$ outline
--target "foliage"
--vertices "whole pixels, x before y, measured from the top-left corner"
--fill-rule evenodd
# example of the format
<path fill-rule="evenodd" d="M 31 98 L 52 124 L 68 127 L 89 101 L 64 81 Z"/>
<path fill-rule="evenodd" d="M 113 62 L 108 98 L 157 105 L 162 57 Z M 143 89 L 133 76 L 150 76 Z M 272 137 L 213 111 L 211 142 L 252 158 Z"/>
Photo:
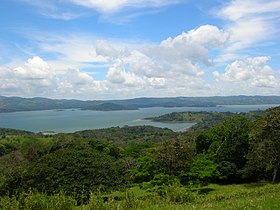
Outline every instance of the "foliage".
<path fill-rule="evenodd" d="M 115 144 L 122 147 L 131 146 L 141 143 L 154 143 L 159 142 L 163 140 L 167 140 L 177 138 L 178 134 L 171 130 L 166 128 L 159 128 L 151 126 L 126 126 L 121 128 L 119 127 L 114 127 L 105 129 L 91 130 L 87 130 L 75 132 L 74 135 L 78 138 L 92 138 L 100 140 L 104 140 Z"/>
<path fill-rule="evenodd" d="M 22 193 L 21 195 L 11 197 L 5 196 L 0 197 L 0 208 L 4 210 L 28 210 L 33 209 L 39 210 L 43 209 L 66 210 L 79 209 L 84 210 L 99 209 L 103 210 L 122 209 L 151 209 L 176 209 L 180 210 L 189 209 L 260 209 L 267 209 L 276 210 L 280 208 L 280 197 L 279 192 L 280 188 L 280 184 L 252 183 L 254 184 L 232 185 L 210 185 L 206 187 L 190 189 L 182 186 L 174 185 L 166 188 L 161 197 L 157 192 L 152 192 L 136 187 L 130 188 L 124 191 L 116 191 L 109 193 L 103 193 L 99 191 L 95 191 L 90 194 L 89 203 L 78 205 L 72 197 L 67 196 L 62 192 L 50 196 L 43 193 L 33 192 Z"/>
<path fill-rule="evenodd" d="M 219 164 L 215 164 L 212 160 L 208 159 L 206 155 L 204 154 L 198 154 L 195 158 L 189 171 L 184 172 L 180 175 L 181 179 L 181 183 L 185 184 L 196 185 L 206 185 L 210 183 L 211 179 L 213 179 L 213 177 L 217 177 L 219 174 L 217 170 Z"/>
<path fill-rule="evenodd" d="M 100 101 L 93 100 L 89 101 L 73 100 L 57 99 L 39 98 L 41 97 L 31 98 L 9 97 L 0 96 L 0 112 L 30 111 L 39 110 L 64 109 L 88 109 L 86 108 L 97 110 L 117 110 L 142 108 L 153 107 L 213 107 L 219 105 L 227 105 L 248 104 L 246 105 L 255 104 L 280 104 L 280 96 L 237 96 L 215 97 L 180 97 L 158 98 L 139 98 L 123 100 L 112 100 Z"/>
<path fill-rule="evenodd" d="M 158 209 L 167 208 L 183 209 L 195 207 L 205 209 L 213 207 L 221 209 L 233 202 L 237 202 L 239 207 L 254 208 L 265 206 L 260 204 L 267 199 L 274 203 L 272 207 L 280 207 L 276 191 L 280 189 L 278 185 L 256 188 L 258 190 L 247 189 L 247 184 L 237 189 L 241 191 L 226 192 L 225 188 L 218 186 L 212 188 L 200 187 L 212 183 L 242 183 L 261 180 L 271 180 L 275 182 L 279 180 L 278 172 L 280 160 L 280 106 L 269 110 L 259 116 L 238 114 L 232 114 L 220 120 L 221 115 L 213 113 L 209 114 L 216 124 L 210 128 L 199 130 L 176 133 L 168 129 L 155 128 L 151 126 L 120 127 L 96 130 L 89 130 L 66 134 L 59 134 L 47 137 L 39 134 L 20 132 L 16 130 L 2 130 L 3 134 L 0 138 L 0 209 L 146 209 Z M 256 201 L 256 205 L 250 204 L 244 197 Z M 265 192 L 271 190 L 266 198 Z M 233 189 L 235 185 L 227 185 Z"/>
<path fill-rule="evenodd" d="M 143 182 L 147 182 L 153 179 L 154 175 L 156 172 L 156 163 L 154 158 L 147 156 L 143 156 L 136 159 L 136 166 L 131 169 L 130 171 L 131 173 L 134 177 L 134 182 L 139 183 Z"/>
<path fill-rule="evenodd" d="M 198 112 L 174 112 L 166 114 L 156 117 L 150 118 L 146 118 L 156 122 L 197 122 L 195 123 L 202 122 L 206 122 L 204 121 L 211 122 L 217 122 L 223 118 L 230 116 L 234 116 L 236 114 L 229 112 L 209 112 L 202 111 Z"/>
<path fill-rule="evenodd" d="M 267 116 L 257 118 L 255 124 L 254 131 L 251 136 L 251 149 L 249 154 L 247 155 L 249 159 L 248 166 L 252 173 L 256 172 L 262 174 L 264 171 L 272 177 L 271 180 L 274 182 L 279 179 L 278 172 L 280 168 L 280 106 L 275 108 L 271 108 L 267 110 Z"/>
<path fill-rule="evenodd" d="M 155 158 L 159 166 L 159 170 L 164 173 L 171 175 L 179 175 L 182 170 L 185 170 L 191 166 L 193 154 L 193 148 L 191 143 L 185 140 L 172 140 L 170 141 L 162 141 L 158 146 L 155 151 Z"/>
<path fill-rule="evenodd" d="M 249 136 L 251 129 L 251 121 L 243 116 L 236 116 L 232 117 L 223 119 L 221 124 L 214 127 L 205 133 L 199 136 L 196 141 L 196 150 L 198 154 L 204 152 L 216 163 L 220 165 L 217 168 L 220 174 L 220 179 L 228 182 L 233 182 L 236 180 L 240 179 L 239 170 L 243 169 L 245 165 L 247 160 L 244 156 L 248 153 L 249 147 Z"/>

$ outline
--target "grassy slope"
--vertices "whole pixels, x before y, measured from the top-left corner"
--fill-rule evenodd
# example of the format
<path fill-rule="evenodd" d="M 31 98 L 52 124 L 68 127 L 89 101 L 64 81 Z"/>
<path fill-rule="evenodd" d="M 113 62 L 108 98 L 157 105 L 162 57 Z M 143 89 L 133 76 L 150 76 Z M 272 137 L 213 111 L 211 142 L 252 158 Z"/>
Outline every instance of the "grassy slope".
<path fill-rule="evenodd" d="M 139 201 L 139 209 L 143 209 L 152 210 L 154 209 L 169 210 L 201 209 L 205 210 L 206 209 L 222 209 L 220 210 L 229 209 L 280 209 L 280 184 L 255 184 L 233 185 L 212 185 L 202 188 L 195 193 L 190 202 L 182 204 L 178 203 L 172 203 L 172 200 L 168 197 L 160 202 L 158 200 L 149 202 Z"/>
<path fill-rule="evenodd" d="M 38 193 L 31 193 L 22 195 L 19 199 L 6 197 L 0 197 L 0 208 L 4 210 L 13 209 L 13 210 L 22 209 L 70 209 L 82 210 L 99 209 L 107 210 L 120 209 L 127 209 L 166 210 L 207 209 L 223 210 L 226 209 L 273 209 L 277 210 L 280 209 L 280 184 L 261 184 L 227 185 L 210 185 L 206 187 L 194 190 L 191 193 L 184 197 L 185 188 L 179 187 L 174 188 L 164 197 L 160 197 L 156 192 L 148 192 L 137 187 L 132 188 L 125 192 L 114 192 L 109 195 L 98 194 L 92 194 L 89 204 L 85 205 L 77 206 L 76 202 L 70 197 L 65 196 L 62 192 L 53 196 L 49 196 Z M 184 202 L 181 202 L 186 198 L 188 199 Z M 104 198 L 106 198 L 106 202 L 104 202 Z"/>

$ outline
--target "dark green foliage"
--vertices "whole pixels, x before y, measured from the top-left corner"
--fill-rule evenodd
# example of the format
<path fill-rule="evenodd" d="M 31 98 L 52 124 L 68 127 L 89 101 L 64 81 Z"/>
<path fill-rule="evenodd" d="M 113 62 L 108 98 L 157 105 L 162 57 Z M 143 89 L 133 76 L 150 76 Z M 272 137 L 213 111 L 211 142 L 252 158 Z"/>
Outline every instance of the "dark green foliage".
<path fill-rule="evenodd" d="M 140 143 L 132 145 L 128 147 L 124 148 L 123 153 L 124 156 L 129 156 L 134 158 L 138 158 L 139 157 L 144 156 L 148 153 L 149 153 L 155 148 L 155 144 L 153 143 L 146 142 L 144 143 Z"/>
<path fill-rule="evenodd" d="M 151 157 L 147 156 L 143 156 L 136 159 L 136 165 L 130 171 L 134 178 L 134 182 L 139 183 L 143 182 L 147 182 L 153 179 L 154 175 L 156 172 L 156 160 Z"/>
<path fill-rule="evenodd" d="M 178 175 L 183 170 L 185 170 L 190 167 L 190 166 L 192 162 L 193 152 L 193 148 L 191 142 L 182 140 L 171 140 L 169 141 L 162 141 L 158 146 L 155 151 L 155 158 L 161 172 L 171 175 Z"/>
<path fill-rule="evenodd" d="M 121 128 L 119 127 L 114 127 L 106 129 L 92 130 L 88 130 L 76 132 L 75 131 L 74 135 L 79 138 L 92 138 L 102 140 L 100 139 L 105 140 L 111 142 L 120 146 L 130 146 L 135 144 L 148 142 L 149 143 L 155 142 L 159 142 L 162 140 L 166 140 L 175 138 L 178 134 L 169 129 L 165 128 L 159 128 L 151 126 L 136 126 L 128 127 L 130 126 L 126 126 Z"/>
<path fill-rule="evenodd" d="M 4 137 L 8 135 L 13 135 L 28 136 L 34 136 L 35 134 L 31 132 L 27 131 L 13 129 L 5 128 L 0 128 L 0 136 Z"/>
<path fill-rule="evenodd" d="M 274 181 L 280 180 L 278 174 L 280 159 L 280 107 L 267 110 L 266 115 L 256 116 L 249 114 L 205 114 L 210 116 L 215 125 L 206 129 L 176 133 L 168 129 L 157 128 L 150 126 L 141 126 L 82 131 L 71 134 L 59 134 L 48 137 L 36 134 L 3 129 L 0 141 L 0 205 L 6 202 L 15 209 L 50 209 L 47 203 L 55 209 L 70 209 L 77 205 L 87 204 L 88 209 L 119 209 L 142 208 L 141 203 L 134 200 L 139 199 L 133 191 L 125 190 L 132 186 L 137 186 L 161 200 L 169 203 L 184 204 L 193 200 L 194 193 L 187 188 L 191 185 L 196 186 L 205 185 L 213 181 L 221 183 L 234 183 L 268 179 Z M 58 197 L 63 201 L 60 207 L 56 207 L 55 201 Z M 111 190 L 120 190 L 118 195 L 109 194 Z M 221 120 L 220 116 L 229 116 Z M 189 112 L 188 117 L 194 117 Z M 206 113 L 199 113 L 200 117 Z"/>
<path fill-rule="evenodd" d="M 204 154 L 198 154 L 194 159 L 194 160 L 191 167 L 189 171 L 183 172 L 180 176 L 182 185 L 183 184 L 202 185 L 206 185 L 210 183 L 211 179 L 218 176 L 219 174 L 217 170 L 219 164 L 215 164 L 212 160 L 208 159 L 206 155 Z"/>
<path fill-rule="evenodd" d="M 50 194 L 63 190 L 66 194 L 74 196 L 81 202 L 83 199 L 87 200 L 90 192 L 100 186 L 103 186 L 108 189 L 127 185 L 127 179 L 126 175 L 128 169 L 124 161 L 119 161 L 120 153 L 119 148 L 110 143 L 94 140 L 84 140 L 61 136 L 56 141 L 50 144 L 45 144 L 41 141 L 29 140 L 23 141 L 17 150 L 1 157 L 0 162 L 0 192 L 5 193 L 13 194 L 20 190 L 24 191 L 30 188 Z M 81 198 L 81 195 L 85 195 L 85 198 Z"/>
<path fill-rule="evenodd" d="M 248 170 L 253 174 L 259 173 L 258 179 L 260 178 L 273 177 L 269 178 L 274 182 L 280 179 L 279 178 L 278 172 L 280 168 L 280 106 L 275 108 L 271 108 L 267 110 L 267 115 L 263 117 L 258 117 L 255 123 L 254 131 L 251 136 L 251 148 L 250 152 L 247 156 L 249 159 L 248 166 Z M 265 175 L 266 177 L 261 176 Z"/>
<path fill-rule="evenodd" d="M 50 154 L 46 155 L 40 159 L 33 165 L 32 165 L 28 171 L 28 177 L 26 177 L 25 184 L 29 187 L 33 187 L 41 191 L 47 192 L 49 193 L 63 190 L 68 193 L 77 192 L 84 190 L 88 192 L 101 185 L 109 187 L 116 186 L 126 183 L 122 178 L 122 171 L 118 171 L 123 168 L 117 168 L 114 159 L 108 155 L 93 150 L 89 151 L 85 149 L 81 150 L 66 148 L 68 149 L 62 148 Z"/>
<path fill-rule="evenodd" d="M 245 157 L 248 152 L 249 148 L 249 136 L 251 129 L 251 121 L 243 116 L 236 116 L 229 118 L 225 118 L 220 125 L 214 127 L 209 131 L 199 136 L 196 141 L 196 149 L 197 153 L 201 153 L 206 152 L 207 156 L 211 158 L 215 163 L 219 164 L 218 169 L 220 175 L 220 179 L 226 181 L 232 182 L 236 181 L 240 179 L 240 175 L 239 171 L 244 167 L 247 161 L 246 157 Z"/>
<path fill-rule="evenodd" d="M 207 112 L 202 111 L 198 112 L 176 112 L 170 113 L 156 117 L 150 118 L 146 118 L 156 122 L 194 122 L 198 123 L 199 122 L 201 123 L 206 121 L 211 124 L 214 125 L 216 121 L 217 122 L 226 117 L 236 115 L 235 113 L 227 112 Z"/>
<path fill-rule="evenodd" d="M 16 148 L 14 146 L 10 144 L 6 141 L 0 141 L 1 142 L 0 145 L 0 156 L 6 155 L 7 154 L 15 150 Z"/>

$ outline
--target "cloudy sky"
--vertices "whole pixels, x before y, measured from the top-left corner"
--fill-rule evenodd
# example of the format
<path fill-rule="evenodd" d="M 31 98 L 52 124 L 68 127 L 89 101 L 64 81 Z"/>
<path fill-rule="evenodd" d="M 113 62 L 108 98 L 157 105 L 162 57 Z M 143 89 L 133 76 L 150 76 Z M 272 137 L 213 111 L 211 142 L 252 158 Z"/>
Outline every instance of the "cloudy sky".
<path fill-rule="evenodd" d="M 114 99 L 144 97 L 234 95 L 280 95 L 280 0 L 274 0 L 113 0 L 1 0 L 0 7 L 0 95 L 9 96 L 90 99 Z"/>

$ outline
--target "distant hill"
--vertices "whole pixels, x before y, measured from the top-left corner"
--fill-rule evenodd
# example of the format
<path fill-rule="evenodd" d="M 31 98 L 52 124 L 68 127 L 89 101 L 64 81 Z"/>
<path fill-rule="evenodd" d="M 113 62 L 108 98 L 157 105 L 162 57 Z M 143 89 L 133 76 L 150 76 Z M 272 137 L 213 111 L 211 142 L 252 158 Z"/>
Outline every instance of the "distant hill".
<path fill-rule="evenodd" d="M 226 96 L 204 97 L 177 97 L 155 98 L 140 98 L 121 100 L 90 100 L 86 101 L 78 100 L 54 99 L 42 98 L 38 97 L 34 98 L 8 97 L 0 96 L 0 112 L 32 111 L 39 110 L 64 109 L 72 109 L 95 110 L 104 111 L 127 110 L 132 110 L 140 108 L 157 107 L 214 107 L 218 105 L 243 105 L 266 104 L 280 104 L 280 96 Z"/>
<path fill-rule="evenodd" d="M 109 111 L 126 110 L 133 110 L 138 109 L 137 106 L 123 105 L 112 103 L 106 102 L 108 103 L 103 103 L 95 105 L 94 105 L 87 107 L 81 109 L 83 110 L 87 110 L 104 111 Z"/>

